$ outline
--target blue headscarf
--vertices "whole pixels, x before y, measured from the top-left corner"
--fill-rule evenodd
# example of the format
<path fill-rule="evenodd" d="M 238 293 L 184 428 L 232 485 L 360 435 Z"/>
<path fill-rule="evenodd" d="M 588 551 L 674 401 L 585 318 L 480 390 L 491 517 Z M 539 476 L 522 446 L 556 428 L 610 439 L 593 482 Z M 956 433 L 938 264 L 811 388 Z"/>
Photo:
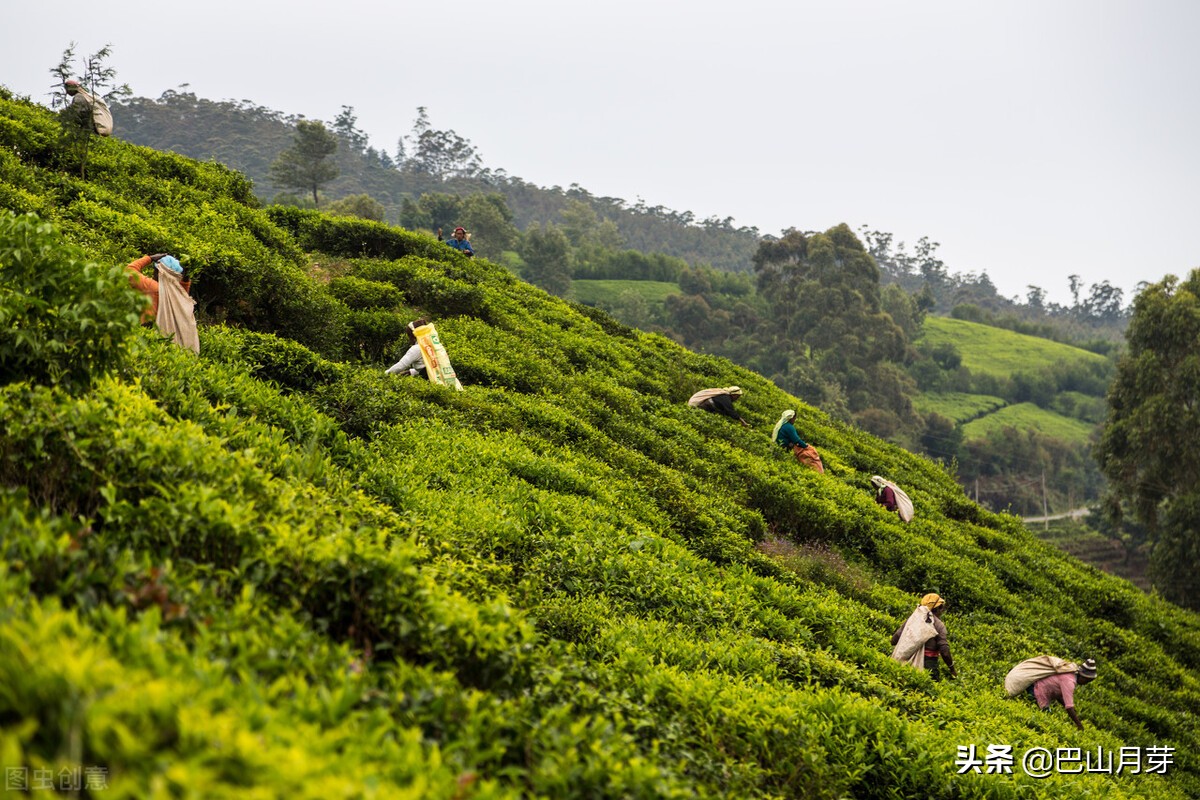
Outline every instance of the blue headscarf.
<path fill-rule="evenodd" d="M 159 265 L 178 275 L 182 275 L 183 270 L 179 261 L 174 257 L 170 255 L 164 255 L 158 262 Z"/>

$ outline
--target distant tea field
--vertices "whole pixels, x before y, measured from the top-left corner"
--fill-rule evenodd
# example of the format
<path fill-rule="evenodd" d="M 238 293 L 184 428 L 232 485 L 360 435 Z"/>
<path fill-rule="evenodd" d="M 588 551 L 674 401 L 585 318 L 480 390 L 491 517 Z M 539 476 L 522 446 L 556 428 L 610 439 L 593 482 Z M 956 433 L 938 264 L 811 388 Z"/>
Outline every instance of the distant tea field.
<path fill-rule="evenodd" d="M 923 414 L 936 413 L 957 423 L 965 423 L 983 415 L 1001 409 L 1006 405 L 1006 401 L 1001 398 L 988 395 L 971 394 L 960 392 L 945 392 L 941 393 L 923 393 L 913 397 L 913 406 Z"/>
<path fill-rule="evenodd" d="M 1106 360 L 1103 356 L 1073 346 L 986 325 L 943 317 L 927 317 L 923 326 L 922 341 L 932 345 L 952 344 L 962 356 L 962 362 L 972 373 L 1009 376 L 1016 372 L 1027 372 L 1058 363 L 1080 361 L 1102 363 Z"/>
<path fill-rule="evenodd" d="M 984 438 L 991 432 L 1006 427 L 1012 427 L 1022 430 L 1035 430 L 1045 435 L 1065 441 L 1083 444 L 1087 442 L 1095 426 L 1041 408 L 1031 403 L 1020 403 L 1005 407 L 971 422 L 963 426 L 964 438 L 968 440 Z"/>
<path fill-rule="evenodd" d="M 681 293 L 678 284 L 670 282 L 623 280 L 574 280 L 571 285 L 575 300 L 586 305 L 613 304 L 626 292 L 633 292 L 642 297 L 649 303 L 661 304 L 668 295 Z"/>

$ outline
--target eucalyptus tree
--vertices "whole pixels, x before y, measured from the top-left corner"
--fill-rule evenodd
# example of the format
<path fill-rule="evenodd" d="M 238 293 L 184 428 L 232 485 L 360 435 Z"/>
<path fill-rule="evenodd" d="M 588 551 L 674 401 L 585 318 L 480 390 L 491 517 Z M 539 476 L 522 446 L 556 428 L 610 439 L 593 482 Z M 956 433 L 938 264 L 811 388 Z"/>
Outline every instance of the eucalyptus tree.
<path fill-rule="evenodd" d="M 1108 393 L 1108 416 L 1096 454 L 1110 485 L 1109 515 L 1119 519 L 1125 506 L 1145 526 L 1152 544 L 1152 571 L 1156 587 L 1170 600 L 1200 609 L 1200 346 L 1200 270 L 1193 270 L 1185 281 L 1171 276 L 1142 290 L 1135 300 L 1126 338 L 1128 349 L 1118 362 L 1117 376 Z"/>

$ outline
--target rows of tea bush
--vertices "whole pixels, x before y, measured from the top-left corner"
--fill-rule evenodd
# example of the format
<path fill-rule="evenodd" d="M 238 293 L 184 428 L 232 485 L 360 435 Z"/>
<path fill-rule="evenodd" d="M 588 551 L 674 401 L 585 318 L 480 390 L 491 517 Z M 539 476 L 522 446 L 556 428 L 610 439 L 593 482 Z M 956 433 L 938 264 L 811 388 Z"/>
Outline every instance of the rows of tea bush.
<path fill-rule="evenodd" d="M 225 169 L 110 141 L 99 142 L 86 182 L 60 148 L 49 112 L 0 94 L 0 209 L 37 213 L 1 224 L 0 371 L 0 761 L 26 769 L 105 768 L 112 796 L 713 797 L 1191 797 L 1200 795 L 1200 620 L 1035 540 L 1014 518 L 980 510 L 940 467 L 841 424 L 751 373 L 544 294 L 484 260 L 468 260 L 422 235 L 301 210 L 256 208 L 243 179 Z M 136 301 L 116 266 L 152 249 L 186 251 L 203 308 L 199 359 L 136 327 Z M 957 775 L 957 748 L 968 744 L 1058 748 L 1175 747 L 1168 775 Z M 1042 652 L 1099 660 L 1102 677 L 1077 695 L 1087 729 L 1002 694 L 1003 675 L 1016 660 Z M 944 593 L 961 680 L 938 683 L 888 658 L 890 635 L 926 590 Z M 435 319 L 466 391 L 382 374 L 404 345 L 404 324 L 419 314 Z M 785 407 L 825 458 L 825 475 L 801 468 L 766 439 Z M 752 430 L 685 406 L 695 389 L 735 383 L 747 389 L 739 406 Z M 919 516 L 908 526 L 873 503 L 868 477 L 889 474 L 911 491 Z M 28 280 L 28 271 L 87 271 L 87 283 Z"/>

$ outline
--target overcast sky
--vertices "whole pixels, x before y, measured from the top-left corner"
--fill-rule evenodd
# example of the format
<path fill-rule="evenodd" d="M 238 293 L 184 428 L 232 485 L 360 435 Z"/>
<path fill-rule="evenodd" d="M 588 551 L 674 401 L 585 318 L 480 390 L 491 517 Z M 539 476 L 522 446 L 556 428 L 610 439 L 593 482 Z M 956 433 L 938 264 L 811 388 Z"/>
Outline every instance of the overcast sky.
<path fill-rule="evenodd" d="M 851 1 L 592 0 L 585 3 L 520 0 L 277 2 L 210 0 L 204 3 L 134 0 L 33 2 L 0 0 L 0 84 L 45 103 L 52 69 L 70 41 L 84 54 L 112 44 L 111 64 L 138 96 L 153 97 L 186 83 L 200 97 L 251 101 L 286 113 L 330 121 L 348 104 L 375 146 L 392 151 L 423 104 L 437 128 L 451 128 L 475 143 L 486 165 L 544 186 L 578 184 L 591 192 L 722 217 L 775 234 L 788 227 L 822 230 L 840 222 L 887 231 L 910 243 L 929 235 L 952 272 L 986 272 L 1004 295 L 1025 295 L 1027 284 L 1040 285 L 1057 302 L 1069 302 L 1068 275 L 1079 274 L 1087 285 L 1107 279 L 1130 294 L 1137 283 L 1200 268 L 1200 2 L 1180 0 Z"/>

